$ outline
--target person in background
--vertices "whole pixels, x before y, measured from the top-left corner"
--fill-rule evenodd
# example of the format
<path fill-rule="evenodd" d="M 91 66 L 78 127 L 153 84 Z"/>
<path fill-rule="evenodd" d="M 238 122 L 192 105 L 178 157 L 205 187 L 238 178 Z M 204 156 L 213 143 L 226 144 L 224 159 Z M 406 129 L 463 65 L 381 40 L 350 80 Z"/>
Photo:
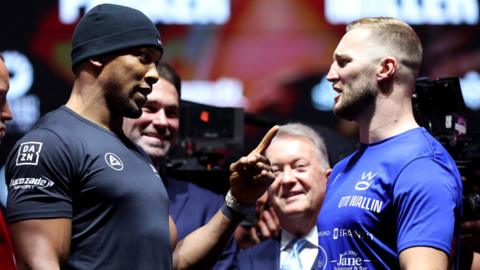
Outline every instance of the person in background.
<path fill-rule="evenodd" d="M 453 261 L 452 256 L 458 249 L 458 241 L 462 206 L 462 185 L 460 175 L 454 161 L 442 145 L 415 122 L 412 110 L 412 97 L 422 58 L 422 48 L 419 38 L 411 27 L 398 19 L 381 17 L 360 19 L 349 24 L 333 55 L 333 61 L 327 76 L 337 94 L 334 100 L 334 114 L 358 124 L 361 148 L 335 165 L 328 183 L 326 195 L 318 219 L 319 241 L 320 248 L 324 253 L 325 269 L 346 268 L 351 267 L 371 269 L 447 269 Z"/>
<path fill-rule="evenodd" d="M 160 62 L 157 68 L 159 79 L 153 86 L 146 103 L 142 108 L 142 115 L 136 119 L 124 118 L 123 128 L 126 136 L 141 147 L 150 157 L 155 167 L 160 173 L 170 201 L 169 212 L 176 224 L 178 239 L 182 239 L 190 233 L 207 223 L 222 205 L 224 200 L 223 196 L 200 187 L 191 182 L 178 180 L 165 174 L 165 163 L 168 155 L 176 144 L 179 128 L 181 81 L 180 77 L 171 66 L 164 62 Z M 219 270 L 232 268 L 237 248 L 232 238 L 213 269 Z"/>
<path fill-rule="evenodd" d="M 3 56 L 0 53 L 0 141 L 6 134 L 6 127 L 5 122 L 11 120 L 12 120 L 13 116 L 10 110 L 9 105 L 7 101 L 7 95 L 9 88 L 9 73 L 5 64 Z M 0 212 L 0 261 L 1 269 L 10 270 L 16 269 L 14 260 L 13 249 L 10 237 L 4 219 L 3 210 L 3 206 Z"/>
<path fill-rule="evenodd" d="M 136 9 L 114 4 L 100 4 L 87 12 L 78 23 L 73 34 L 71 57 L 75 77 L 71 94 L 66 104 L 42 117 L 36 126 L 16 143 L 7 160 L 6 180 L 9 188 L 7 201 L 6 216 L 19 269 L 116 269 L 210 269 L 221 254 L 238 223 L 254 209 L 256 200 L 262 195 L 274 179 L 269 163 L 262 154 L 277 131 L 274 126 L 254 150 L 230 165 L 230 189 L 221 208 L 209 222 L 177 243 L 175 225 L 168 212 L 168 196 L 159 174 L 144 151 L 126 137 L 123 130 L 123 118 L 139 118 L 153 85 L 159 78 L 157 67 L 164 51 L 158 30 L 148 17 Z"/>
<path fill-rule="evenodd" d="M 263 241 L 258 244 L 239 252 L 237 259 L 238 268 L 242 270 L 252 269 L 316 269 L 317 265 L 323 263 L 319 259 L 318 233 L 316 225 L 317 217 L 321 207 L 330 170 L 327 151 L 324 141 L 313 129 L 305 125 L 297 123 L 293 123 L 280 126 L 277 134 L 266 151 L 266 155 L 270 162 L 275 175 L 275 180 L 268 190 L 270 206 L 275 212 L 278 217 L 279 223 L 281 229 L 280 236 Z"/>

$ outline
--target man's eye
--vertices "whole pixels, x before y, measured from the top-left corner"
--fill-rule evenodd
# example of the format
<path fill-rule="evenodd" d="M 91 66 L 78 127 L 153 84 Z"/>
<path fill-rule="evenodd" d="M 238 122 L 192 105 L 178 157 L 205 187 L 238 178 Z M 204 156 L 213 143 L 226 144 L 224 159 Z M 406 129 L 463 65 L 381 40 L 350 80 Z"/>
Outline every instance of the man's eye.
<path fill-rule="evenodd" d="M 140 53 L 138 56 L 138 57 L 142 63 L 149 63 L 153 62 L 153 61 L 150 55 L 145 53 Z"/>
<path fill-rule="evenodd" d="M 173 111 L 166 111 L 166 116 L 170 118 L 178 118 L 178 113 L 179 112 L 175 111 L 171 110 Z"/>
<path fill-rule="evenodd" d="M 150 113 L 148 112 L 152 112 L 152 109 L 150 107 L 146 106 L 144 106 L 143 108 L 142 106 L 142 111 L 145 112 Z"/>
<path fill-rule="evenodd" d="M 337 65 L 340 67 L 345 67 L 350 61 L 348 59 L 344 59 L 342 58 L 337 60 Z"/>

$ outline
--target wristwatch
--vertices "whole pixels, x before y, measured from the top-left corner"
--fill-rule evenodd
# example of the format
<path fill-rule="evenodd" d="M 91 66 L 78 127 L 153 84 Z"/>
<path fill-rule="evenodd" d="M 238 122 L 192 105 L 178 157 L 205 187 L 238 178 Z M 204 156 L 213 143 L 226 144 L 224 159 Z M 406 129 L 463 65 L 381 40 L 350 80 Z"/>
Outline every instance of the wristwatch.
<path fill-rule="evenodd" d="M 232 210 L 236 212 L 240 213 L 244 215 L 250 215 L 256 212 L 256 204 L 243 204 L 241 203 L 232 195 L 230 189 L 226 195 L 225 200 L 226 205 Z"/>

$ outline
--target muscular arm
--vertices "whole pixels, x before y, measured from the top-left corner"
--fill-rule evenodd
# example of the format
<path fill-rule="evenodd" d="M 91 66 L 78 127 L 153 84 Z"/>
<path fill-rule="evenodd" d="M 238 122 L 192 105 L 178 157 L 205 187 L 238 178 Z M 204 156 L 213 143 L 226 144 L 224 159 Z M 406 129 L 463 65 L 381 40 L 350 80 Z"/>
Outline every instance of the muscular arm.
<path fill-rule="evenodd" d="M 186 236 L 184 239 L 178 242 L 174 251 L 173 256 L 174 269 L 211 269 L 223 251 L 238 223 L 231 221 L 220 212 L 219 210 L 208 223 Z"/>
<path fill-rule="evenodd" d="M 405 270 L 413 269 L 418 270 L 446 270 L 448 267 L 448 255 L 444 252 L 440 250 L 434 248 L 426 247 L 413 247 L 404 250 L 399 254 L 400 269 Z"/>
<path fill-rule="evenodd" d="M 41 269 L 51 270 L 60 269 L 61 264 L 67 260 L 69 253 L 71 234 L 71 220 L 66 218 L 58 218 L 54 219 L 39 219 L 19 221 L 9 225 L 9 229 L 14 247 L 16 256 L 17 266 L 19 270 L 26 269 L 40 270 Z"/>

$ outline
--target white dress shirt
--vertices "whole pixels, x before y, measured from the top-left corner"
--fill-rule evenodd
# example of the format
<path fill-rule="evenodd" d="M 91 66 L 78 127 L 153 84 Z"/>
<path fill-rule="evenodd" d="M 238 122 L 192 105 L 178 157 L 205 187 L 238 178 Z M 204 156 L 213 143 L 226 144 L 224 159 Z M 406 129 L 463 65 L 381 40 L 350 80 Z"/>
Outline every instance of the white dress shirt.
<path fill-rule="evenodd" d="M 309 233 L 303 236 L 308 242 L 305 246 L 300 252 L 299 255 L 302 265 L 303 269 L 311 269 L 318 253 L 318 235 L 317 228 L 318 227 L 314 226 Z M 284 230 L 281 231 L 280 254 L 280 267 L 284 261 L 287 259 L 292 249 L 291 245 L 289 246 L 290 241 L 296 237 Z"/>

